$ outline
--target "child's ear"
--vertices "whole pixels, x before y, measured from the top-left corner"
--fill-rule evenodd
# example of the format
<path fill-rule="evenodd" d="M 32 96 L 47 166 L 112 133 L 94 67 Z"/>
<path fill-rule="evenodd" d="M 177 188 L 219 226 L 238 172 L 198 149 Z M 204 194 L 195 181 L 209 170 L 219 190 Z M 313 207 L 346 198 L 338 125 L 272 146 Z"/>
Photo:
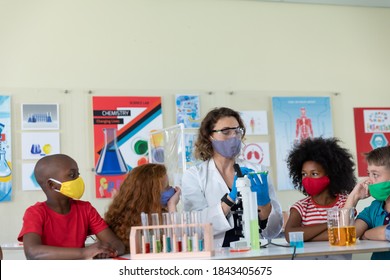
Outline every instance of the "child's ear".
<path fill-rule="evenodd" d="M 48 179 L 46 182 L 46 187 L 49 189 L 54 189 L 55 187 L 55 185 L 53 181 Z"/>

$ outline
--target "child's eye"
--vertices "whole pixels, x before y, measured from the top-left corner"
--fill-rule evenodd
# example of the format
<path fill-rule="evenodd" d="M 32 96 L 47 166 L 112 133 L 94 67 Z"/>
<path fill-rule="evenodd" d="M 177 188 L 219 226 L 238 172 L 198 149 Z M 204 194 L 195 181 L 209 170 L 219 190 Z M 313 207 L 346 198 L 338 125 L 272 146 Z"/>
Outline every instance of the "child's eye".
<path fill-rule="evenodd" d="M 79 172 L 73 172 L 70 174 L 70 178 L 74 178 L 73 179 L 78 177 L 80 174 Z"/>

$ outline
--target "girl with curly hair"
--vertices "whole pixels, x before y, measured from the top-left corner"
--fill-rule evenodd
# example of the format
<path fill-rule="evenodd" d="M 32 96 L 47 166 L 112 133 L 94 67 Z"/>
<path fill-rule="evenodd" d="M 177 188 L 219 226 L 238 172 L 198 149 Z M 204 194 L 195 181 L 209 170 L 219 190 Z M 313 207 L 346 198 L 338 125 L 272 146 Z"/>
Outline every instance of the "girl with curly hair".
<path fill-rule="evenodd" d="M 323 241 L 328 240 L 327 227 L 327 210 L 334 207 L 343 208 L 349 194 L 356 184 L 356 178 L 354 174 L 355 166 L 352 156 L 348 150 L 340 146 L 340 141 L 336 138 L 319 138 L 306 139 L 299 144 L 295 145 L 288 155 L 287 164 L 294 188 L 303 193 L 306 197 L 295 203 L 290 209 L 290 214 L 285 229 L 285 236 L 287 241 L 289 241 L 289 232 L 304 231 L 304 241 Z"/>
<path fill-rule="evenodd" d="M 149 214 L 154 213 L 158 213 L 162 221 L 161 214 L 164 212 L 175 212 L 177 203 L 179 202 L 181 191 L 179 187 L 174 187 L 169 186 L 169 182 L 165 165 L 149 163 L 134 168 L 130 172 L 122 184 L 118 192 L 111 203 L 105 215 L 105 221 L 126 246 L 126 254 L 130 252 L 129 234 L 132 226 L 141 226 L 141 213 L 144 212 Z"/>

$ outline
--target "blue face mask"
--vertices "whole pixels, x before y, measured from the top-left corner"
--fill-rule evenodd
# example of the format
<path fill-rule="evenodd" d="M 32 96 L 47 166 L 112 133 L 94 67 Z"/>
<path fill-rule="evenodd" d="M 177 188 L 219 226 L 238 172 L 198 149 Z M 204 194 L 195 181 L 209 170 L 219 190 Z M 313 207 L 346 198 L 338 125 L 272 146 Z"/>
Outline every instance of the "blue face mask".
<path fill-rule="evenodd" d="M 169 187 L 169 188 L 161 193 L 161 197 L 160 201 L 162 206 L 167 206 L 167 204 L 169 200 L 175 193 L 175 189 L 173 187 Z"/>
<path fill-rule="evenodd" d="M 239 153 L 241 149 L 241 138 L 235 137 L 233 137 L 226 140 L 217 140 L 213 139 L 212 142 L 213 149 L 217 152 L 223 156 L 227 158 L 232 158 L 236 157 Z"/>

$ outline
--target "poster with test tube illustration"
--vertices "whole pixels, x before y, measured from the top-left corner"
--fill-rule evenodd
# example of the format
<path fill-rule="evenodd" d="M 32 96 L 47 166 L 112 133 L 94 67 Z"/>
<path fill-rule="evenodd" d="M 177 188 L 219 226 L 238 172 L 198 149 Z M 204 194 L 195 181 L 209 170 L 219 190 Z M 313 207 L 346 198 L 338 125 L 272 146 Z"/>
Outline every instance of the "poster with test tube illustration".
<path fill-rule="evenodd" d="M 22 130 L 59 130 L 59 104 L 22 104 L 21 110 Z"/>
<path fill-rule="evenodd" d="M 11 131 L 11 115 L 10 100 L 10 96 L 0 96 L 0 202 L 10 201 L 12 193 L 12 168 Z"/>
<path fill-rule="evenodd" d="M 289 177 L 286 161 L 286 158 L 294 143 L 300 143 L 303 139 L 317 137 L 321 136 L 325 138 L 332 137 L 333 135 L 332 117 L 329 97 L 308 97 L 272 97 L 272 103 L 274 123 L 277 172 L 277 186 L 278 190 L 289 190 L 294 189 Z"/>
<path fill-rule="evenodd" d="M 364 154 L 370 152 L 371 150 L 389 145 L 390 141 L 390 108 L 380 107 L 370 108 L 354 108 L 355 133 L 356 139 L 357 162 L 358 176 L 361 177 L 367 176 L 367 165 Z"/>
<path fill-rule="evenodd" d="M 184 128 L 199 128 L 201 120 L 200 117 L 200 102 L 199 95 L 176 95 L 176 124 L 182 123 L 184 126 Z"/>
<path fill-rule="evenodd" d="M 149 162 L 148 138 L 151 131 L 158 130 L 163 127 L 161 97 L 137 96 L 92 96 L 93 110 L 94 152 L 94 162 L 96 197 L 99 198 L 111 197 L 118 190 L 126 175 L 132 168 Z"/>
<path fill-rule="evenodd" d="M 38 159 L 48 155 L 60 153 L 60 136 L 59 132 L 42 132 L 38 133 L 32 132 L 26 132 L 21 134 L 22 144 L 22 159 L 25 160 L 34 159 Z"/>
<path fill-rule="evenodd" d="M 268 133 L 268 127 L 267 112 L 265 111 L 240 111 L 240 114 L 243 121 L 245 125 L 246 131 L 246 135 L 267 135 Z"/>

